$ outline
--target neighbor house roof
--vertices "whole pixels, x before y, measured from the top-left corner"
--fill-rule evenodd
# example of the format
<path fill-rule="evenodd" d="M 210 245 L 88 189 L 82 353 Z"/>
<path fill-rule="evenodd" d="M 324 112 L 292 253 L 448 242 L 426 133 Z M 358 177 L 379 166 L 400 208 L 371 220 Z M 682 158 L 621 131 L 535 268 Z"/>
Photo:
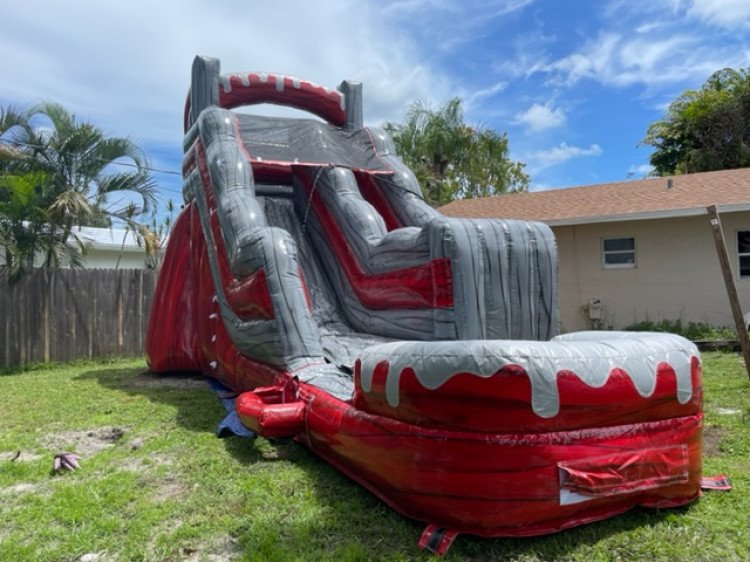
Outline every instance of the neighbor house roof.
<path fill-rule="evenodd" d="M 85 243 L 96 249 L 117 250 L 121 250 L 125 252 L 135 252 L 146 253 L 143 244 L 139 244 L 133 232 L 129 230 L 115 228 L 81 227 L 76 226 L 72 231 Z"/>
<path fill-rule="evenodd" d="M 542 221 L 552 226 L 701 215 L 706 213 L 706 206 L 716 205 L 720 212 L 726 212 L 750 210 L 750 168 L 682 175 L 551 190 L 508 194 L 486 198 L 455 200 L 439 209 L 448 216 L 482 218 L 505 218 Z"/>

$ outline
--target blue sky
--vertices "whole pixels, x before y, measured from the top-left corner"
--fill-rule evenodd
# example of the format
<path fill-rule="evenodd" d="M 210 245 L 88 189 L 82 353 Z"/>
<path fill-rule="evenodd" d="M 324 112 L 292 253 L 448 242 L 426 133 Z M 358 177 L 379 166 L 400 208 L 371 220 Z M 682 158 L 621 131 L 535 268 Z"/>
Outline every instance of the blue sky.
<path fill-rule="evenodd" d="M 526 162 L 534 190 L 617 181 L 646 174 L 650 148 L 639 146 L 649 124 L 664 115 L 667 105 L 685 89 L 699 87 L 715 69 L 750 66 L 750 0 L 604 0 L 598 1 L 526 0 L 395 0 L 239 1 L 179 0 L 114 2 L 41 0 L 9 3 L 3 8 L 3 32 L 0 36 L 0 103 L 27 105 L 46 98 L 58 101 L 112 134 L 131 136 L 149 152 L 154 168 L 178 172 L 181 158 L 181 115 L 194 54 L 220 57 L 224 71 L 268 71 L 295 75 L 332 87 L 345 78 L 364 82 L 366 123 L 402 120 L 407 106 L 417 98 L 437 104 L 457 95 L 465 100 L 467 122 L 508 133 L 512 158 Z M 180 198 L 181 181 L 178 175 L 157 173 L 162 200 Z"/>

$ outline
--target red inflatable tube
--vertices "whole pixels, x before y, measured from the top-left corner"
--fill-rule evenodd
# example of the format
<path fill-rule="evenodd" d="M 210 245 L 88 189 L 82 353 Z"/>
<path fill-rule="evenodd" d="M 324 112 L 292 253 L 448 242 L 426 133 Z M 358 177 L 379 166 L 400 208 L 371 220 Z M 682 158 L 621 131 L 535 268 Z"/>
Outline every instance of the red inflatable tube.
<path fill-rule="evenodd" d="M 236 409 L 243 424 L 250 429 L 263 436 L 268 438 L 292 436 L 304 431 L 304 423 L 306 404 L 300 400 L 285 403 L 283 389 L 278 387 L 265 387 L 241 394 L 236 401 Z"/>
<path fill-rule="evenodd" d="M 296 437 L 309 448 L 404 515 L 433 524 L 448 530 L 491 537 L 542 535 L 615 515 L 636 506 L 669 507 L 688 503 L 698 498 L 701 470 L 701 413 L 675 418 L 606 427 L 543 433 L 488 433 L 431 429 L 364 412 L 314 387 L 300 383 L 299 398 L 306 407 L 295 406 L 293 413 L 281 409 L 279 427 L 290 428 L 304 417 L 303 428 Z M 252 428 L 258 415 L 258 399 L 247 393 L 239 397 L 236 408 L 241 420 Z"/>

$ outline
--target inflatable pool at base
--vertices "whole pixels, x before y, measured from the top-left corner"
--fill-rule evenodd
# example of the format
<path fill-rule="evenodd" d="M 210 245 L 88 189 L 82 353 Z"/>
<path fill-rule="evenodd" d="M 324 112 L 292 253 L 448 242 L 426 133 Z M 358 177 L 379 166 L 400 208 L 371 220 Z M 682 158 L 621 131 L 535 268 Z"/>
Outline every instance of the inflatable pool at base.
<path fill-rule="evenodd" d="M 197 370 L 240 392 L 235 408 L 242 424 L 266 437 L 293 437 L 399 512 L 428 524 L 418 545 L 442 555 L 460 532 L 490 537 L 540 535 L 609 517 L 636 506 L 671 507 L 693 502 L 700 494 L 702 406 L 700 355 L 694 345 L 679 336 L 652 333 L 586 332 L 557 335 L 557 257 L 553 233 L 544 224 L 507 220 L 462 220 L 447 218 L 424 203 L 416 179 L 395 154 L 386 132 L 362 126 L 362 88 L 345 81 L 334 91 L 294 77 L 261 73 L 221 75 L 217 59 L 196 57 L 185 114 L 184 207 L 171 233 L 153 302 L 147 340 L 148 363 L 155 372 Z M 230 111 L 238 106 L 273 102 L 308 111 L 320 119 L 262 117 Z"/>

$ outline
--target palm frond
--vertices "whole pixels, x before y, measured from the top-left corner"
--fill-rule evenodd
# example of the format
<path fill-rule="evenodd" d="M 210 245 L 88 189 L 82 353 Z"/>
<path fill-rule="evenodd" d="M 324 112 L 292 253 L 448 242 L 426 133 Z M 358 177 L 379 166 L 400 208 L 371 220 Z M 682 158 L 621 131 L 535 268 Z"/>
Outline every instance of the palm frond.
<path fill-rule="evenodd" d="M 54 201 L 48 208 L 48 215 L 52 223 L 72 223 L 85 219 L 93 213 L 93 209 L 88 199 L 81 193 L 73 189 L 69 189 L 57 195 Z"/>
<path fill-rule="evenodd" d="M 12 244 L 4 244 L 5 254 L 5 273 L 7 281 L 11 285 L 15 284 L 29 272 L 28 262 L 27 261 L 18 247 Z"/>
<path fill-rule="evenodd" d="M 127 172 L 105 175 L 96 179 L 97 191 L 101 198 L 96 202 L 102 205 L 106 195 L 118 192 L 132 192 L 140 196 L 143 204 L 138 214 L 149 214 L 156 205 L 156 189 L 157 185 L 148 172 Z"/>
<path fill-rule="evenodd" d="M 65 138 L 74 132 L 76 125 L 75 116 L 69 112 L 60 104 L 50 101 L 43 101 L 30 109 L 27 113 L 27 119 L 30 121 L 37 116 L 41 116 L 45 117 L 51 122 L 53 129 L 52 137 Z"/>
<path fill-rule="evenodd" d="M 90 155 L 108 164 L 120 159 L 129 159 L 141 170 L 148 168 L 150 164 L 149 159 L 145 152 L 129 138 L 117 137 L 103 138 L 97 145 L 96 152 Z"/>
<path fill-rule="evenodd" d="M 21 143 L 28 127 L 28 122 L 25 112 L 15 106 L 11 105 L 0 109 L 0 142 L 12 145 Z M 19 133 L 22 137 L 20 140 L 18 137 Z"/>

